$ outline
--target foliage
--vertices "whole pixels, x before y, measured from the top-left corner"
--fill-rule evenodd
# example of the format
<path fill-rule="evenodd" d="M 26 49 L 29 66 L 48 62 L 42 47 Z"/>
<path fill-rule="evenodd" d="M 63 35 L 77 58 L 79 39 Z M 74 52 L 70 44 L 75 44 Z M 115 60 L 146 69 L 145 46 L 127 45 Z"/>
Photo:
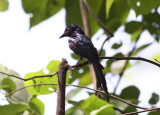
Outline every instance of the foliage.
<path fill-rule="evenodd" d="M 119 49 L 125 45 L 123 42 L 113 43 L 110 49 L 117 52 L 111 56 L 117 57 L 132 56 L 138 55 L 137 54 L 147 48 L 154 43 L 160 41 L 160 12 L 157 11 L 160 7 L 160 0 L 122 0 L 87 0 L 90 7 L 94 13 L 101 22 L 115 34 L 118 29 L 123 26 L 125 28 L 124 31 L 130 35 L 131 47 L 135 42 L 135 45 L 131 51 L 125 54 L 122 53 Z M 64 8 L 66 12 L 66 16 L 65 20 L 67 25 L 74 23 L 79 25 L 83 27 L 82 17 L 80 9 L 79 0 L 22 0 L 23 9 L 26 13 L 30 15 L 30 28 L 53 16 L 57 13 L 63 8 Z M 29 113 L 31 115 L 44 115 L 44 104 L 36 97 L 39 95 L 49 94 L 57 91 L 57 86 L 51 85 L 42 85 L 40 86 L 34 86 L 18 91 L 5 99 L 10 103 L 7 105 L 0 105 L 0 113 L 5 115 Z M 66 96 L 68 103 L 72 104 L 72 107 L 66 111 L 66 115 L 85 115 L 83 114 L 92 115 L 100 115 L 105 114 L 109 115 L 120 114 L 119 112 L 114 110 L 113 108 L 116 107 L 125 112 L 129 112 L 138 111 L 133 107 L 111 98 L 110 103 L 96 97 L 90 92 L 88 92 L 88 98 L 83 100 L 77 101 L 72 101 L 73 97 L 77 95 L 83 89 L 77 88 L 70 90 Z M 37 78 L 23 82 L 23 81 L 6 75 L 0 74 L 0 87 L 7 94 L 13 91 L 22 87 L 34 84 L 45 83 L 58 83 L 57 75 L 50 77 Z M 107 60 L 103 71 L 105 75 L 110 74 L 114 76 L 115 74 L 121 79 L 124 71 L 132 67 L 134 65 L 127 61 L 123 61 Z M 67 78 L 66 82 L 71 84 L 77 80 L 79 86 L 80 85 L 87 86 L 93 83 L 92 82 L 88 66 L 84 66 L 80 69 L 74 68 L 73 71 L 73 77 L 69 78 L 69 72 L 67 72 Z M 140 91 L 137 87 L 132 85 L 125 88 L 121 91 L 119 95 L 113 92 L 113 94 L 132 103 L 137 105 L 140 103 L 139 100 Z M 50 74 L 55 73 L 58 69 L 59 61 L 54 60 L 49 63 L 46 68 L 39 71 L 26 74 L 25 79 L 35 76 Z M 143 44 L 136 48 L 136 44 L 141 37 L 144 31 L 147 31 L 153 36 L 154 42 L 150 43 Z M 103 29 L 97 22 L 94 18 L 90 12 L 88 14 L 92 37 L 99 29 Z M 137 16 L 141 16 L 142 18 L 140 21 L 132 20 L 128 22 L 127 19 L 131 10 L 134 11 Z M 19 74 L 14 71 L 7 68 L 0 64 L 0 70 L 5 73 L 15 75 L 20 77 Z M 159 100 L 159 95 L 153 92 L 148 104 L 157 104 Z M 6 11 L 8 8 L 8 4 L 9 4 L 7 0 L 0 0 L 0 11 Z M 75 54 L 71 54 L 72 58 L 78 61 L 79 59 Z M 102 48 L 102 52 L 101 56 L 106 56 L 106 50 Z M 155 115 L 160 113 L 157 111 L 155 112 L 150 112 L 149 115 Z M 108 35 L 105 29 L 103 35 Z M 86 61 L 84 58 L 81 62 L 82 63 Z M 157 57 L 159 58 L 159 53 Z M 47 71 L 48 73 L 44 72 Z"/>

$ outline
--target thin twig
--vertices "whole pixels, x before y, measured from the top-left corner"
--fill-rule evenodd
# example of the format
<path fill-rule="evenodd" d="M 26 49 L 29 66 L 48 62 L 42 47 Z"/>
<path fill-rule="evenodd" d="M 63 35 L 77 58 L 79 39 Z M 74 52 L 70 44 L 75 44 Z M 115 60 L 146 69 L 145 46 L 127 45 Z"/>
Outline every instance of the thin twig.
<path fill-rule="evenodd" d="M 89 11 L 98 23 L 110 36 L 113 36 L 113 33 L 101 22 L 93 12 L 89 5 L 88 4 L 86 0 L 83 0 L 84 3 Z"/>
<path fill-rule="evenodd" d="M 160 109 L 160 107 L 156 107 L 158 108 L 149 108 L 145 110 L 133 112 L 122 114 L 120 115 L 133 115 L 139 113 L 151 111 L 158 110 Z"/>
<path fill-rule="evenodd" d="M 116 99 L 127 104 L 137 108 L 144 109 L 150 109 L 148 108 L 142 107 L 131 103 L 120 98 L 116 96 L 109 94 L 109 95 L 106 93 L 102 91 L 93 89 L 88 87 L 77 85 L 70 84 L 66 84 L 66 86 L 71 86 L 75 87 L 88 89 L 93 91 L 102 93 L 106 95 Z M 23 87 L 13 91 L 7 94 L 6 97 L 9 96 L 14 93 L 25 88 L 27 88 L 33 86 L 46 85 L 59 85 L 56 83 L 42 83 L 38 84 L 34 84 Z"/>
<path fill-rule="evenodd" d="M 26 79 L 19 77 L 15 75 L 8 74 L 3 72 L 0 72 L 2 74 L 16 78 L 24 81 L 32 80 L 32 79 L 44 77 L 51 77 L 59 73 L 57 72 L 59 71 L 55 72 L 56 73 L 46 75 L 36 76 L 29 78 Z"/>
<path fill-rule="evenodd" d="M 103 47 L 106 42 L 107 41 L 111 38 L 110 34 L 104 41 L 101 46 L 100 50 L 98 54 L 100 55 L 102 53 Z"/>

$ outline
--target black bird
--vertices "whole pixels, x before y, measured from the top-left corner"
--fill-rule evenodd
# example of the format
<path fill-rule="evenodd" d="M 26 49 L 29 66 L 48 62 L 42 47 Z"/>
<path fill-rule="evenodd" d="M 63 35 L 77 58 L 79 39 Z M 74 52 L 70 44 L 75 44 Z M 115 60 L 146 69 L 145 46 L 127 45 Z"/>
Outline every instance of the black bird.
<path fill-rule="evenodd" d="M 96 75 L 96 80 L 97 88 L 100 89 L 98 88 L 103 88 L 104 91 L 108 94 L 109 94 L 107 89 L 106 82 L 104 75 L 102 71 L 102 69 L 104 69 L 102 65 L 100 64 L 99 60 L 99 56 L 97 52 L 97 50 L 94 46 L 90 39 L 90 38 L 87 37 L 81 27 L 75 24 L 70 24 L 65 30 L 63 34 L 60 38 L 65 37 L 69 37 L 69 46 L 72 51 L 80 57 L 80 61 L 83 57 L 86 58 L 88 60 L 89 64 L 93 65 L 94 70 Z"/>

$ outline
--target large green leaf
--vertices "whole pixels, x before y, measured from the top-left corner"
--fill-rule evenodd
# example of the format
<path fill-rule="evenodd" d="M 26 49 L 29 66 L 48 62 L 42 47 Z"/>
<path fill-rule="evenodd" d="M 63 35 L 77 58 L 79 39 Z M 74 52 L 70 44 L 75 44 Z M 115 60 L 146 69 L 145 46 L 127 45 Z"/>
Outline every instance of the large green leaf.
<path fill-rule="evenodd" d="M 9 76 L 2 74 L 0 74 L 0 87 L 7 91 L 8 92 L 15 90 L 15 88 L 18 89 L 22 87 L 24 87 L 24 81 L 16 78 L 14 77 Z M 28 104 L 30 100 L 31 96 L 26 89 L 21 89 L 23 90 L 20 90 L 13 94 L 7 97 L 7 100 L 11 103 L 17 104 L 19 103 L 24 104 Z M 9 69 L 2 65 L 0 65 L 0 71 L 5 73 L 7 74 L 14 75 L 20 77 L 20 75 L 16 72 L 10 69 Z M 8 89 L 5 89 L 6 88 Z"/>
<path fill-rule="evenodd" d="M 50 88 L 54 89 L 55 92 L 57 90 L 57 86 L 55 85 L 42 85 L 40 86 L 34 86 L 26 88 L 28 89 L 28 90 L 32 95 L 36 95 L 49 94 L 53 92 L 54 91 L 50 90 Z M 52 77 L 44 77 L 38 78 L 31 80 L 26 81 L 25 84 L 25 85 L 29 85 L 43 83 L 58 83 L 58 76 L 56 75 Z M 49 70 L 49 74 L 53 74 L 53 73 L 57 72 L 59 67 L 60 61 L 54 61 L 56 60 L 52 61 L 48 64 L 46 68 L 47 70 L 48 72 Z M 36 76 L 47 75 L 44 72 L 45 69 L 43 69 L 37 72 L 28 73 L 25 77 L 26 79 L 29 78 Z M 69 79 L 69 72 L 67 72 L 66 79 L 66 83 L 68 83 Z"/>
<path fill-rule="evenodd" d="M 21 115 L 24 111 L 28 109 L 28 106 L 27 105 L 19 104 L 10 104 L 8 105 L 0 106 L 0 114 L 3 115 Z"/>
<path fill-rule="evenodd" d="M 23 8 L 26 13 L 31 13 L 32 15 L 32 17 L 30 19 L 30 28 L 49 18 L 55 14 L 59 11 L 64 7 L 64 4 L 65 0 L 22 0 L 22 2 Z"/>
<path fill-rule="evenodd" d="M 99 115 L 114 115 L 114 112 L 113 105 L 108 103 L 105 101 L 100 99 L 94 95 L 92 95 L 87 99 L 85 100 L 80 103 L 80 109 L 86 113 L 89 114 L 91 114 L 91 112 L 96 114 Z"/>
<path fill-rule="evenodd" d="M 110 30 L 114 32 L 115 31 L 123 24 L 125 23 L 129 13 L 130 9 L 129 5 L 128 4 L 127 0 L 115 0 L 114 3 L 113 2 L 111 9 L 110 7 L 109 17 L 106 21 L 106 25 Z"/>
<path fill-rule="evenodd" d="M 137 15 L 140 14 L 149 14 L 150 13 L 152 9 L 157 8 L 160 4 L 160 0 L 128 0 L 128 2 L 131 8 L 134 9 Z"/>
<path fill-rule="evenodd" d="M 31 111 L 33 111 L 39 115 L 44 115 L 44 105 L 38 98 L 34 97 L 33 96 L 29 104 L 31 109 L 33 110 Z"/>
<path fill-rule="evenodd" d="M 7 10 L 9 5 L 8 0 L 0 0 L 0 11 L 2 11 L 2 12 Z"/>

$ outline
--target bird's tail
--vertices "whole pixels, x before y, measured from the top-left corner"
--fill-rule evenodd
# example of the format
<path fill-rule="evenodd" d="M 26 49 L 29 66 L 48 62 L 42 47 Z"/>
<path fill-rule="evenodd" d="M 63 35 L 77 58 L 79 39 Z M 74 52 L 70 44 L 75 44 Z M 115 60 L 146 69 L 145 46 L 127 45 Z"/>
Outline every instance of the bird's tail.
<path fill-rule="evenodd" d="M 92 64 L 96 75 L 96 81 L 97 85 L 96 83 L 98 89 L 100 88 L 104 88 L 103 89 L 107 94 L 109 94 L 108 91 L 106 82 L 105 77 L 102 71 L 102 69 L 105 69 L 103 67 L 97 59 L 96 61 L 93 61 L 89 63 Z M 107 100 L 109 101 L 108 95 L 107 97 L 108 99 Z"/>

